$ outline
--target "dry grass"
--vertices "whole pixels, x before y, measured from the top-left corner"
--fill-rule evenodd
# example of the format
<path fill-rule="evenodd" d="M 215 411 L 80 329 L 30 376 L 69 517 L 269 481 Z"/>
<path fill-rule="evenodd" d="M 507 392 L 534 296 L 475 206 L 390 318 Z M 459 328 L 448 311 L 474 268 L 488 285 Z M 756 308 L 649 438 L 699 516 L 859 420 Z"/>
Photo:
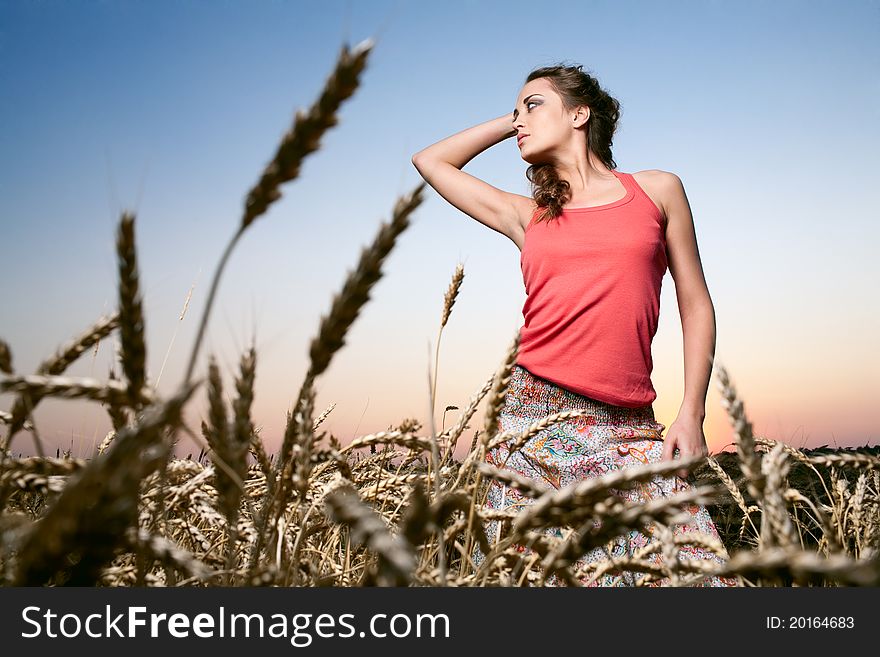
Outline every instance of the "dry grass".
<path fill-rule="evenodd" d="M 484 463 L 487 450 L 508 439 L 516 450 L 538 432 L 579 412 L 560 413 L 540 420 L 521 433 L 498 435 L 498 421 L 520 340 L 515 335 L 497 371 L 465 406 L 452 426 L 437 433 L 432 412 L 427 432 L 416 420 L 404 419 L 395 429 L 358 438 L 346 447 L 319 429 L 333 407 L 314 417 L 315 380 L 326 370 L 382 274 L 382 265 L 422 200 L 423 183 L 395 202 L 390 223 L 382 224 L 323 318 L 309 350 L 310 365 L 288 418 L 280 451 L 270 456 L 251 420 L 257 355 L 252 347 L 241 356 L 232 407 L 226 408 L 219 369 L 211 356 L 206 377 L 210 415 L 199 436 L 182 422 L 182 409 L 202 381 L 190 381 L 222 269 L 239 237 L 280 195 L 280 185 L 297 178 L 303 159 L 318 149 L 322 134 L 336 124 L 336 111 L 356 90 L 373 43 L 366 42 L 349 51 L 345 46 L 320 96 L 308 112 L 300 112 L 247 199 L 241 223 L 219 261 L 183 382 L 169 399 L 159 399 L 145 376 L 146 349 L 133 214 L 123 212 L 117 236 L 119 308 L 58 350 L 30 376 L 15 373 L 11 347 L 0 339 L 0 391 L 16 395 L 10 411 L 0 415 L 8 430 L 0 445 L 0 582 L 9 585 L 79 585 L 476 586 L 541 585 L 551 573 L 570 585 L 623 569 L 642 573 L 640 585 L 665 577 L 674 585 L 689 586 L 709 574 L 737 576 L 745 586 L 879 584 L 880 460 L 876 452 L 804 451 L 753 435 L 745 410 L 724 368 L 718 370 L 722 397 L 736 435 L 736 453 L 628 468 L 555 490 Z M 45 397 L 83 397 L 103 404 L 114 426 L 90 460 L 44 456 L 32 409 Z M 70 363 L 115 331 L 119 337 L 118 364 L 124 378 L 104 381 L 62 376 Z M 573 573 L 574 564 L 585 552 L 652 523 L 655 540 L 636 553 Z M 667 476 L 682 468 L 692 470 L 699 485 L 677 495 L 634 505 L 618 493 L 658 474 Z M 694 532 L 676 536 L 673 529 L 691 503 L 707 504 L 724 544 Z M 496 479 L 534 502 L 519 512 L 485 508 L 487 484 Z M 459 265 L 444 296 L 435 361 L 427 374 L 433 411 L 440 340 L 465 276 Z M 731 556 L 723 564 L 684 562 L 675 555 L 685 542 Z M 484 398 L 487 409 L 461 462 L 453 452 Z M 178 431 L 204 446 L 197 460 L 171 458 Z M 22 431 L 31 432 L 38 457 L 12 458 L 11 441 Z M 476 544 L 487 557 L 477 568 L 470 559 Z M 484 528 L 489 520 L 502 520 L 491 541 Z M 550 527 L 562 528 L 562 538 L 553 539 L 542 531 Z M 665 556 L 661 566 L 646 558 L 653 552 Z M 533 554 L 524 559 L 517 545 L 529 545 Z"/>

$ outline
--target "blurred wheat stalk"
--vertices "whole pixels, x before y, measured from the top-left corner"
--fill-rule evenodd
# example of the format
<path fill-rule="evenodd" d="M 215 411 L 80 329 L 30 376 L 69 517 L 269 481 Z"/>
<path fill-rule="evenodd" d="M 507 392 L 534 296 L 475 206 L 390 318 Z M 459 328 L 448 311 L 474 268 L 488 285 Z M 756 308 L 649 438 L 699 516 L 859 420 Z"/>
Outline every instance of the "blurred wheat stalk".
<path fill-rule="evenodd" d="M 300 111 L 246 200 L 242 220 L 218 263 L 182 384 L 170 398 L 161 400 L 146 377 L 145 321 L 139 285 L 134 214 L 123 212 L 117 234 L 119 306 L 45 360 L 32 375 L 15 374 L 10 346 L 0 339 L 0 392 L 15 393 L 11 410 L 0 415 L 8 430 L 0 443 L 0 580 L 7 585 L 121 585 L 484 586 L 541 585 L 553 573 L 574 587 L 605 571 L 641 571 L 640 584 L 696 585 L 709 576 L 736 576 L 743 585 L 878 585 L 880 458 L 866 453 L 811 455 L 781 443 L 756 437 L 724 367 L 718 370 L 721 393 L 736 434 L 736 462 L 723 468 L 718 456 L 629 468 L 556 491 L 485 463 L 486 451 L 508 439 L 515 450 L 540 431 L 577 413 L 557 413 L 512 436 L 496 431 L 519 341 L 516 335 L 498 369 L 468 403 L 452 427 L 435 432 L 434 417 L 439 343 L 465 275 L 459 264 L 444 298 L 433 368 L 429 368 L 430 430 L 422 435 L 419 422 L 406 418 L 395 429 L 359 437 L 343 448 L 335 437 L 315 433 L 333 408 L 314 418 L 315 379 L 326 370 L 383 271 L 381 266 L 422 201 L 423 183 L 395 202 L 390 222 L 383 224 L 332 302 L 309 349 L 310 365 L 287 420 L 280 451 L 270 457 L 250 417 L 258 355 L 252 345 L 241 357 L 231 409 L 224 402 L 222 375 L 211 354 L 206 378 L 209 416 L 197 436 L 182 421 L 182 410 L 202 381 L 191 381 L 208 318 L 225 263 L 243 233 L 281 196 L 280 185 L 297 178 L 304 158 L 318 150 L 322 134 L 337 123 L 338 108 L 355 92 L 374 43 L 368 40 L 351 49 L 344 46 L 319 98 L 305 113 Z M 653 521 L 659 538 L 647 548 L 671 557 L 685 540 L 719 551 L 724 547 L 692 531 L 684 540 L 671 532 L 686 504 L 705 503 L 725 494 L 740 520 L 735 550 L 724 563 L 686 563 L 670 557 L 658 565 L 638 555 L 572 573 L 572 564 L 590 549 Z M 45 397 L 93 399 L 103 404 L 114 426 L 90 460 L 45 456 L 32 413 Z M 711 485 L 641 505 L 624 504 L 615 493 L 649 478 L 700 465 Z M 115 330 L 122 381 L 112 371 L 107 381 L 63 376 L 69 365 Z M 485 508 L 486 484 L 494 479 L 535 500 L 519 513 Z M 825 492 L 814 498 L 791 486 L 787 475 L 793 465 L 810 470 Z M 181 459 L 171 456 L 178 430 L 190 435 L 211 459 Z M 462 461 L 454 457 L 455 448 L 484 397 L 487 411 Z M 23 429 L 31 432 L 38 457 L 13 458 L 11 440 Z M 565 538 L 553 539 L 542 532 L 550 526 L 566 529 Z M 491 544 L 485 530 L 490 520 L 501 521 Z M 471 560 L 474 544 L 487 556 L 478 567 Z M 526 560 L 517 546 L 528 545 L 534 556 Z"/>

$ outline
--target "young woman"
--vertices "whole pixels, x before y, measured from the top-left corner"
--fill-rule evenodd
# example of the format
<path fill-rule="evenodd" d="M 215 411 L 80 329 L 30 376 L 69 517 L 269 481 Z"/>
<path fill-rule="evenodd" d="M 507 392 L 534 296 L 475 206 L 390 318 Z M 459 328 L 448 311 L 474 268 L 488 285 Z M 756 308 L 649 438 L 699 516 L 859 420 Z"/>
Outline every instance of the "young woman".
<path fill-rule="evenodd" d="M 691 213 L 682 183 L 675 174 L 653 169 L 634 174 L 617 172 L 611 149 L 621 107 L 581 66 L 558 66 L 533 69 L 520 91 L 513 112 L 447 137 L 415 154 L 412 160 L 419 173 L 442 197 L 464 213 L 512 240 L 519 247 L 526 294 L 519 350 L 500 420 L 500 430 L 523 430 L 536 419 L 567 410 L 588 410 L 587 415 L 540 432 L 512 455 L 502 446 L 488 453 L 487 460 L 554 488 L 631 465 L 708 453 L 702 428 L 715 339 L 714 309 L 703 276 Z M 657 328 L 661 282 L 668 266 L 674 279 L 684 334 L 685 394 L 677 417 L 663 439 L 664 425 L 654 419 L 651 344 Z M 532 186 L 532 198 L 503 191 L 461 170 L 478 153 L 514 135 L 523 160 L 529 163 L 526 175 Z M 658 477 L 622 494 L 635 502 L 690 489 L 683 470 L 674 477 Z M 486 505 L 495 509 L 526 505 L 533 501 L 493 480 Z M 698 530 L 718 540 L 718 532 L 704 506 L 689 505 L 690 522 L 675 527 L 675 533 Z M 580 581 L 591 586 L 634 586 L 642 572 L 612 571 L 594 579 L 585 574 Z M 632 556 L 649 538 L 635 529 L 613 546 L 610 557 Z M 729 555 L 694 546 L 682 546 L 679 557 L 721 561 Z M 585 554 L 571 571 L 609 557 L 603 545 Z M 701 586 L 737 586 L 735 578 L 705 577 Z M 661 556 L 655 552 L 640 558 L 659 565 Z M 490 540 L 500 527 L 494 520 L 488 524 Z M 472 557 L 477 565 L 485 558 L 478 547 Z M 665 579 L 653 579 L 652 585 L 668 584 Z M 561 584 L 555 574 L 546 584 Z"/>

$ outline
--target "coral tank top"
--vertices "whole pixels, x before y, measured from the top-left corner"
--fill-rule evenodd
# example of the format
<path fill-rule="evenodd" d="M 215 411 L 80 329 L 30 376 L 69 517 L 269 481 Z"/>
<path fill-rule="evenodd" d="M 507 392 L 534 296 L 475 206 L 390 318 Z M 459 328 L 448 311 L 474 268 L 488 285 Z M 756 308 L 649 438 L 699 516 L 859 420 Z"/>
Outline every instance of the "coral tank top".
<path fill-rule="evenodd" d="M 665 229 L 661 212 L 631 174 L 612 170 L 627 192 L 622 198 L 607 204 L 590 207 L 565 209 L 558 218 L 536 224 L 537 207 L 526 230 L 520 259 L 526 294 L 517 363 L 536 375 L 576 393 L 610 404 L 634 408 L 652 403 L 657 396 L 651 380 L 652 365 L 651 344 L 658 325 L 661 283 L 667 268 Z"/>

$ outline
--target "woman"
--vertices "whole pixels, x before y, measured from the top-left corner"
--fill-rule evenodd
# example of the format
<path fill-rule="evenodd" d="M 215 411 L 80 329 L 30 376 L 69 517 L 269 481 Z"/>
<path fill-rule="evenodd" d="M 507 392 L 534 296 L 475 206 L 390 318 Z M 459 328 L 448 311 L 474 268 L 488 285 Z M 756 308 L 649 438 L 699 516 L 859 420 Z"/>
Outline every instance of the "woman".
<path fill-rule="evenodd" d="M 519 348 L 500 420 L 500 430 L 522 430 L 539 418 L 570 409 L 588 410 L 588 414 L 540 432 L 511 455 L 504 445 L 489 452 L 486 460 L 554 488 L 631 465 L 709 454 L 702 428 L 715 339 L 714 309 L 703 277 L 689 205 L 680 179 L 674 174 L 654 169 L 633 174 L 618 172 L 610 150 L 621 107 L 580 65 L 536 68 L 528 75 L 513 112 L 454 134 L 413 155 L 412 161 L 424 179 L 453 206 L 513 241 L 519 247 L 526 294 Z M 684 334 L 686 392 L 677 417 L 663 439 L 664 425 L 654 420 L 651 346 L 659 314 L 660 285 L 668 265 L 675 281 Z M 532 198 L 503 191 L 460 170 L 478 153 L 514 135 L 532 185 Z M 658 477 L 622 494 L 637 502 L 690 489 L 684 469 L 672 477 Z M 516 491 L 493 480 L 486 505 L 494 510 L 533 502 Z M 675 533 L 698 530 L 718 540 L 718 532 L 704 506 L 688 505 L 691 522 L 676 526 Z M 612 571 L 597 578 L 584 575 L 580 581 L 589 586 L 635 585 L 642 573 Z M 649 539 L 635 529 L 613 546 L 611 556 L 630 556 Z M 682 546 L 679 557 L 724 561 L 728 555 L 697 546 Z M 599 546 L 581 558 L 575 568 L 603 560 L 609 555 Z M 736 586 L 735 578 L 705 577 L 701 586 Z M 499 523 L 491 521 L 487 530 L 493 540 Z M 478 547 L 472 558 L 478 565 L 484 557 Z M 657 564 L 660 554 L 641 557 Z M 561 584 L 555 574 L 546 584 Z M 649 585 L 669 583 L 656 578 Z"/>

